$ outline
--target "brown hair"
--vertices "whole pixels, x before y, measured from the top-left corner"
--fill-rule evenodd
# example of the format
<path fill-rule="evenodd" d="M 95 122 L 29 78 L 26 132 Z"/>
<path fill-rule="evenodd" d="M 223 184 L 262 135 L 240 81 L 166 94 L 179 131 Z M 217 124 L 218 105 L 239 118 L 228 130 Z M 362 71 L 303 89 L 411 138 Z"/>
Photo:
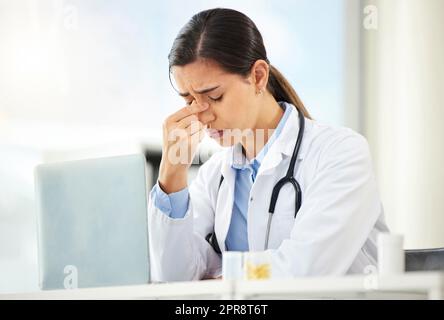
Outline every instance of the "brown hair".
<path fill-rule="evenodd" d="M 262 36 L 253 21 L 244 14 L 235 10 L 223 8 L 216 8 L 198 12 L 190 20 L 180 31 L 174 41 L 168 57 L 170 76 L 172 66 L 182 66 L 195 61 L 200 58 L 211 59 L 220 65 L 225 71 L 241 75 L 245 77 L 251 72 L 251 68 L 256 61 L 261 59 L 267 62 L 270 68 L 269 78 L 267 89 L 277 101 L 284 101 L 292 104 L 306 117 L 312 119 L 293 87 L 277 68 L 270 64 L 263 41 Z"/>

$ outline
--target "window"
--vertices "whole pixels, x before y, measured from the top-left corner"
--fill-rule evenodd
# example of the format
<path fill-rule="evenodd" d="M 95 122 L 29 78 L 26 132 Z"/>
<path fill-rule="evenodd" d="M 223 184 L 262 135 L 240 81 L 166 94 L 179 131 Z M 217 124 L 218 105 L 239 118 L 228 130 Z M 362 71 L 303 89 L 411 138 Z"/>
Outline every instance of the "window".
<path fill-rule="evenodd" d="M 139 143 L 161 149 L 161 123 L 166 116 L 185 104 L 169 84 L 167 55 L 173 40 L 179 30 L 194 13 L 213 7 L 227 7 L 243 11 L 256 23 L 263 36 L 270 61 L 288 78 L 315 119 L 332 124 L 347 125 L 345 104 L 347 91 L 344 70 L 349 67 L 346 58 L 346 37 L 344 23 L 348 0 L 246 1 L 162 1 L 158 2 L 105 0 L 83 1 L 42 0 L 38 1 L 0 1 L 0 125 L 0 192 L 0 290 L 17 291 L 35 290 L 37 283 L 37 271 L 32 169 L 37 164 L 48 159 L 44 155 L 67 152 L 71 155 L 96 154 L 93 150 L 106 146 L 111 153 L 127 150 L 122 145 Z"/>

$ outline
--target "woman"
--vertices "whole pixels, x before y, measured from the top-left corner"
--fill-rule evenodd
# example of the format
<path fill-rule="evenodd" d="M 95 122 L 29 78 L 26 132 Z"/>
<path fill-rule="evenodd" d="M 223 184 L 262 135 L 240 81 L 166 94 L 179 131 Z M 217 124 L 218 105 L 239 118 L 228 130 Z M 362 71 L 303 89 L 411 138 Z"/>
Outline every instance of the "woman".
<path fill-rule="evenodd" d="M 367 266 L 376 264 L 376 237 L 379 231 L 387 231 L 372 169 L 368 145 L 363 137 L 349 129 L 331 127 L 313 121 L 291 85 L 275 67 L 269 62 L 260 32 L 247 16 L 234 10 L 217 8 L 198 13 L 183 27 L 173 44 L 169 57 L 170 70 L 187 105 L 168 117 L 163 124 L 164 141 L 158 181 L 150 193 L 149 204 L 149 218 L 152 277 L 154 281 L 190 280 L 219 277 L 221 273 L 221 251 L 256 251 L 267 250 L 271 255 L 274 274 L 283 276 L 338 275 L 349 273 L 362 273 Z M 187 172 L 197 147 L 205 131 L 226 149 L 214 155 L 200 167 L 196 179 L 187 187 Z M 272 214 L 270 199 L 274 187 L 287 172 L 298 182 L 282 185 Z M 290 160 L 299 143 L 297 155 L 292 165 Z M 303 134 L 298 144 L 299 131 Z"/>

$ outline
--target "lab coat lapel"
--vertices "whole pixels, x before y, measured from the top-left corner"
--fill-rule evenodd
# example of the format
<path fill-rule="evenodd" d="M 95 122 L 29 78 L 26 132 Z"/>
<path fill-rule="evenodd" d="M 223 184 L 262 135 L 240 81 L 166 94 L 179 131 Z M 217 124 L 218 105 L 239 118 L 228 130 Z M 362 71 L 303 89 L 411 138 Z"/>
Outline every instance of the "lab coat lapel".
<path fill-rule="evenodd" d="M 235 175 L 235 171 L 231 167 L 231 163 L 233 147 L 231 147 L 229 152 L 226 153 L 222 163 L 220 174 L 224 176 L 224 180 L 220 187 L 217 197 L 215 219 L 215 231 L 219 247 L 223 253 L 225 250 L 225 241 L 228 231 L 231 219 L 234 201 Z M 219 182 L 220 177 L 219 175 L 217 182 Z"/>
<path fill-rule="evenodd" d="M 288 118 L 279 136 L 274 142 L 268 151 L 261 164 L 259 168 L 257 176 L 264 174 L 271 174 L 274 168 L 278 166 L 282 162 L 283 156 L 292 156 L 293 151 L 296 141 L 299 130 L 299 120 L 298 111 L 292 104 L 287 104 L 287 108 L 288 107 L 293 109 Z M 298 159 L 302 159 L 304 151 L 301 145 L 300 153 L 299 151 Z"/>
<path fill-rule="evenodd" d="M 291 157 L 293 153 L 299 130 L 299 115 L 297 109 L 293 106 L 288 104 L 289 107 L 294 108 L 286 122 L 283 129 L 278 137 L 268 151 L 259 169 L 256 179 L 255 185 L 253 185 L 252 194 L 253 198 L 258 200 L 251 204 L 248 217 L 249 239 L 250 250 L 254 251 L 263 250 L 264 246 L 268 219 L 268 209 L 273 188 L 277 181 L 285 175 L 287 168 L 277 170 L 278 166 L 283 165 L 283 161 Z M 307 130 L 311 125 L 309 119 L 305 119 L 305 125 L 304 136 L 298 156 L 298 160 L 303 160 L 307 144 Z M 270 232 L 269 246 L 273 244 L 273 238 L 277 233 Z M 280 197 L 286 196 L 281 192 Z M 264 199 L 260 198 L 265 195 Z M 279 175 L 275 177 L 271 175 Z M 289 161 L 284 162 L 289 164 Z"/>

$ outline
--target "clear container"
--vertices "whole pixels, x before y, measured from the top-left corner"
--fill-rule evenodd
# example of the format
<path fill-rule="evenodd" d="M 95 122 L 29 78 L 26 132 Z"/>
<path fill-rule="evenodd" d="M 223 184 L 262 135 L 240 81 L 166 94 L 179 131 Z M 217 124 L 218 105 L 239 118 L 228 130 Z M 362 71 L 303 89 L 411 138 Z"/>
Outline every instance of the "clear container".
<path fill-rule="evenodd" d="M 244 279 L 249 280 L 262 280 L 271 279 L 272 275 L 272 263 L 270 254 L 266 251 L 260 251 L 256 252 L 244 252 Z"/>

